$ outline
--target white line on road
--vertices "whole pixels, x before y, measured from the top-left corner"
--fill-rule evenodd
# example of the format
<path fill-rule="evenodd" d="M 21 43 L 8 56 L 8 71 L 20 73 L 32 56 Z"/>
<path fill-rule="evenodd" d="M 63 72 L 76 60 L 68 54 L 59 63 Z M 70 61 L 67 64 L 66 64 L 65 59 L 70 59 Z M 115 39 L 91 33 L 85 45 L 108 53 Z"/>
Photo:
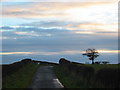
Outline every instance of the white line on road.
<path fill-rule="evenodd" d="M 63 88 L 64 88 L 64 87 L 58 79 L 52 79 L 55 81 Z"/>

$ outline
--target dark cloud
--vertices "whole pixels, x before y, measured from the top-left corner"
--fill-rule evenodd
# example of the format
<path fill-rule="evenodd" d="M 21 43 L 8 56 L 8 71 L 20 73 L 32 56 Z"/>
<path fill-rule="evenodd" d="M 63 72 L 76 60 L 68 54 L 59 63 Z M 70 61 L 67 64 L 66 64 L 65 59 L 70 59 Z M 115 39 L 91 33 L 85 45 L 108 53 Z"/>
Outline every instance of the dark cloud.
<path fill-rule="evenodd" d="M 38 21 L 40 22 L 35 22 L 29 23 L 25 24 L 27 23 L 23 24 L 20 25 L 24 26 L 44 26 L 42 27 L 47 26 L 51 26 L 49 27 L 54 26 L 63 26 L 69 24 L 71 22 L 59 21 Z"/>
<path fill-rule="evenodd" d="M 9 26 L 2 26 L 4 27 L 0 27 L 0 29 L 7 30 L 8 30 L 15 29 Z"/>
<path fill-rule="evenodd" d="M 108 33 L 106 34 L 113 33 L 117 33 L 118 35 L 118 32 L 114 31 L 110 32 L 108 31 L 104 32 L 100 31 L 102 32 L 96 32 L 99 33 Z"/>
<path fill-rule="evenodd" d="M 87 35 L 87 36 L 79 34 L 76 35 L 73 31 L 62 29 L 46 29 L 30 28 L 18 28 L 17 31 L 29 31 L 33 30 L 39 34 L 47 33 L 53 35 L 48 37 L 46 36 L 38 36 L 36 37 L 27 35 L 18 35 L 13 32 L 5 32 L 4 31 L 3 36 L 9 37 L 10 38 L 8 39 L 3 40 L 3 50 L 18 51 L 40 51 L 38 50 L 47 51 L 55 51 L 72 50 L 82 50 L 88 48 L 95 48 L 100 49 L 98 48 L 116 49 L 117 38 L 111 37 L 113 38 L 102 38 L 101 36 L 97 36 L 97 38 L 93 35 Z M 16 39 L 9 39 L 12 38 L 13 38 L 16 37 Z"/>
<path fill-rule="evenodd" d="M 113 50 L 117 50 L 117 46 L 118 40 L 117 35 L 116 37 L 108 36 L 110 35 L 108 34 L 112 32 L 96 32 L 97 33 L 107 33 L 108 35 L 103 35 L 103 36 L 95 34 L 76 34 L 75 32 L 80 30 L 70 30 L 66 29 L 58 28 L 48 28 L 33 26 L 28 27 L 24 26 L 17 27 L 11 28 L 7 26 L 8 27 L 4 27 L 3 38 L 4 37 L 8 37 L 7 39 L 3 39 L 2 44 L 3 48 L 3 52 L 42 52 L 56 52 L 65 51 L 69 50 L 69 51 L 73 50 L 77 50 L 84 51 L 88 48 L 104 49 Z M 86 62 L 88 61 L 83 58 L 80 54 L 78 55 L 52 55 L 48 56 L 44 55 L 29 55 L 19 56 L 15 55 L 9 56 L 10 55 L 4 56 L 3 54 L 3 60 L 5 60 L 4 63 L 11 62 L 17 58 L 17 60 L 20 59 L 29 57 L 29 58 L 45 60 L 57 62 L 60 59 L 58 58 L 64 57 L 70 60 L 79 61 L 80 60 L 80 62 Z M 106 58 L 110 60 L 110 62 L 114 63 L 118 60 L 115 55 L 106 55 L 108 56 L 101 55 L 101 57 L 97 60 L 102 60 Z M 43 23 L 43 25 L 46 24 L 46 26 L 51 26 L 49 25 L 56 24 L 52 26 L 54 26 L 57 24 L 54 22 L 45 22 L 47 23 Z M 40 36 L 37 36 L 31 35 L 31 33 L 33 30 L 36 35 L 36 33 Z M 111 58 L 115 57 L 116 58 L 113 62 Z M 7 30 L 8 29 L 13 31 L 4 31 L 5 30 Z M 51 36 L 46 36 L 46 34 L 48 34 Z M 58 25 L 62 25 L 60 24 L 58 23 Z M 82 31 L 84 31 L 85 30 L 81 30 Z M 9 58 L 9 61 L 7 59 Z M 26 32 L 28 33 L 23 33 Z M 84 60 L 86 61 L 81 61 Z M 8 57 L 12 57 L 10 58 Z M 80 57 L 81 59 L 79 59 Z"/>

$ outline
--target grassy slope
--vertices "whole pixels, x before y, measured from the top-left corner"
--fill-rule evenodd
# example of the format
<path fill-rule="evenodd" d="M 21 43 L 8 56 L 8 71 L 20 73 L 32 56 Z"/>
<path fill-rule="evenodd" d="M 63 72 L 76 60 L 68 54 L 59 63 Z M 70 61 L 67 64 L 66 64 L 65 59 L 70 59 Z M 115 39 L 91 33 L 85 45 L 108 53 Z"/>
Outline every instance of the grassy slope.
<path fill-rule="evenodd" d="M 112 68 L 116 69 L 120 68 L 120 65 L 118 64 L 87 64 L 85 65 L 90 66 L 94 68 L 95 70 L 95 72 L 101 69 L 106 68 Z"/>
<path fill-rule="evenodd" d="M 76 77 L 71 74 L 73 73 L 69 74 L 66 74 L 66 73 L 63 68 L 59 66 L 55 66 L 54 69 L 56 74 L 60 81 L 65 87 L 66 88 L 92 88 L 92 86 L 86 85 L 84 85 L 84 83 L 80 81 L 79 77 Z M 120 66 L 117 65 L 119 64 L 105 64 L 107 65 L 103 64 L 98 64 L 100 65 L 96 64 L 92 65 L 94 64 L 86 64 L 86 66 L 90 66 L 94 68 L 95 69 L 95 73 L 96 72 L 101 69 L 106 68 L 115 68 L 116 69 L 120 68 Z"/>
<path fill-rule="evenodd" d="M 37 69 L 40 65 L 34 64 L 28 64 L 22 68 L 18 71 L 4 78 L 3 79 L 3 88 L 27 88 L 30 84 L 32 80 L 33 76 Z"/>
<path fill-rule="evenodd" d="M 78 80 L 79 77 L 76 78 L 75 76 L 74 79 L 72 74 L 66 74 L 66 73 L 62 67 L 58 66 L 54 66 L 54 70 L 56 74 L 56 75 L 65 88 L 83 88 L 87 86 L 84 86 L 82 82 Z"/>

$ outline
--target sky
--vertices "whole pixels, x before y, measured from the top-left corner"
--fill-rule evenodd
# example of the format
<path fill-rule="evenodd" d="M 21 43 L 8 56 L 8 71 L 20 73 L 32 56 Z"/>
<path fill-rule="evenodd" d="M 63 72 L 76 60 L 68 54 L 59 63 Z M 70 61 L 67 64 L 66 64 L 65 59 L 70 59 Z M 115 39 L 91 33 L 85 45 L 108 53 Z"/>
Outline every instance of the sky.
<path fill-rule="evenodd" d="M 114 64 L 118 63 L 118 7 L 118 0 L 73 0 L 65 0 L 45 0 L 35 0 L 37 1 L 31 0 L 22 0 L 18 2 L 17 0 L 1 0 L 0 5 L 2 9 L 1 11 L 0 20 L 3 23 L 0 23 L 0 33 L 2 34 L 0 37 L 1 42 L 2 40 L 2 45 L 1 43 L 2 48 L 0 54 L 2 57 L 2 63 L 5 64 L 12 63 L 21 60 L 25 58 L 30 58 L 35 60 L 39 60 L 53 62 L 59 62 L 60 57 L 61 58 L 65 58 L 71 61 L 74 61 L 84 63 L 91 63 L 91 61 L 86 57 L 81 54 L 85 53 L 85 50 L 89 48 L 94 48 L 98 51 L 100 56 L 94 60 L 97 61 L 108 61 L 112 64 Z"/>

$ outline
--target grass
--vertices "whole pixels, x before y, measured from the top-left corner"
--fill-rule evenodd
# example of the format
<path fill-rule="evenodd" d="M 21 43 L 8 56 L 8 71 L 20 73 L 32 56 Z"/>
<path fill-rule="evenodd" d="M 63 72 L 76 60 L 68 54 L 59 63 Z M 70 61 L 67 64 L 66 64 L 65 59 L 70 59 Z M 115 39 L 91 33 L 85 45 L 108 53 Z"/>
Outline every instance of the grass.
<path fill-rule="evenodd" d="M 81 80 L 82 78 L 77 75 L 73 75 L 75 74 L 66 70 L 62 67 L 58 65 L 54 67 L 54 72 L 55 70 L 56 75 L 65 88 L 95 88 L 95 86 L 91 83 L 95 80 L 93 79 L 89 82 L 91 82 L 90 85 L 86 84 L 86 81 L 85 80 Z M 94 68 L 95 70 L 95 74 L 98 70 L 102 69 L 107 68 L 112 68 L 116 69 L 120 68 L 120 66 L 117 64 L 86 64 L 83 66 L 89 66 Z"/>
<path fill-rule="evenodd" d="M 116 69 L 120 68 L 120 65 L 116 64 L 85 64 L 86 66 L 90 66 L 94 68 L 95 72 L 96 72 L 101 69 L 105 68 L 109 68 Z"/>
<path fill-rule="evenodd" d="M 1 88 L 27 88 L 30 84 L 32 81 L 32 79 L 37 69 L 40 65 L 36 64 L 27 64 L 27 65 L 23 67 L 19 70 L 16 72 L 12 74 L 7 76 L 8 77 L 3 78 L 3 87 Z"/>
<path fill-rule="evenodd" d="M 66 72 L 65 72 L 63 68 L 58 65 L 56 66 L 54 66 L 54 70 L 56 74 L 56 75 L 65 88 L 84 88 L 85 86 L 79 79 L 79 77 L 74 77 L 74 74 L 69 74 Z"/>

